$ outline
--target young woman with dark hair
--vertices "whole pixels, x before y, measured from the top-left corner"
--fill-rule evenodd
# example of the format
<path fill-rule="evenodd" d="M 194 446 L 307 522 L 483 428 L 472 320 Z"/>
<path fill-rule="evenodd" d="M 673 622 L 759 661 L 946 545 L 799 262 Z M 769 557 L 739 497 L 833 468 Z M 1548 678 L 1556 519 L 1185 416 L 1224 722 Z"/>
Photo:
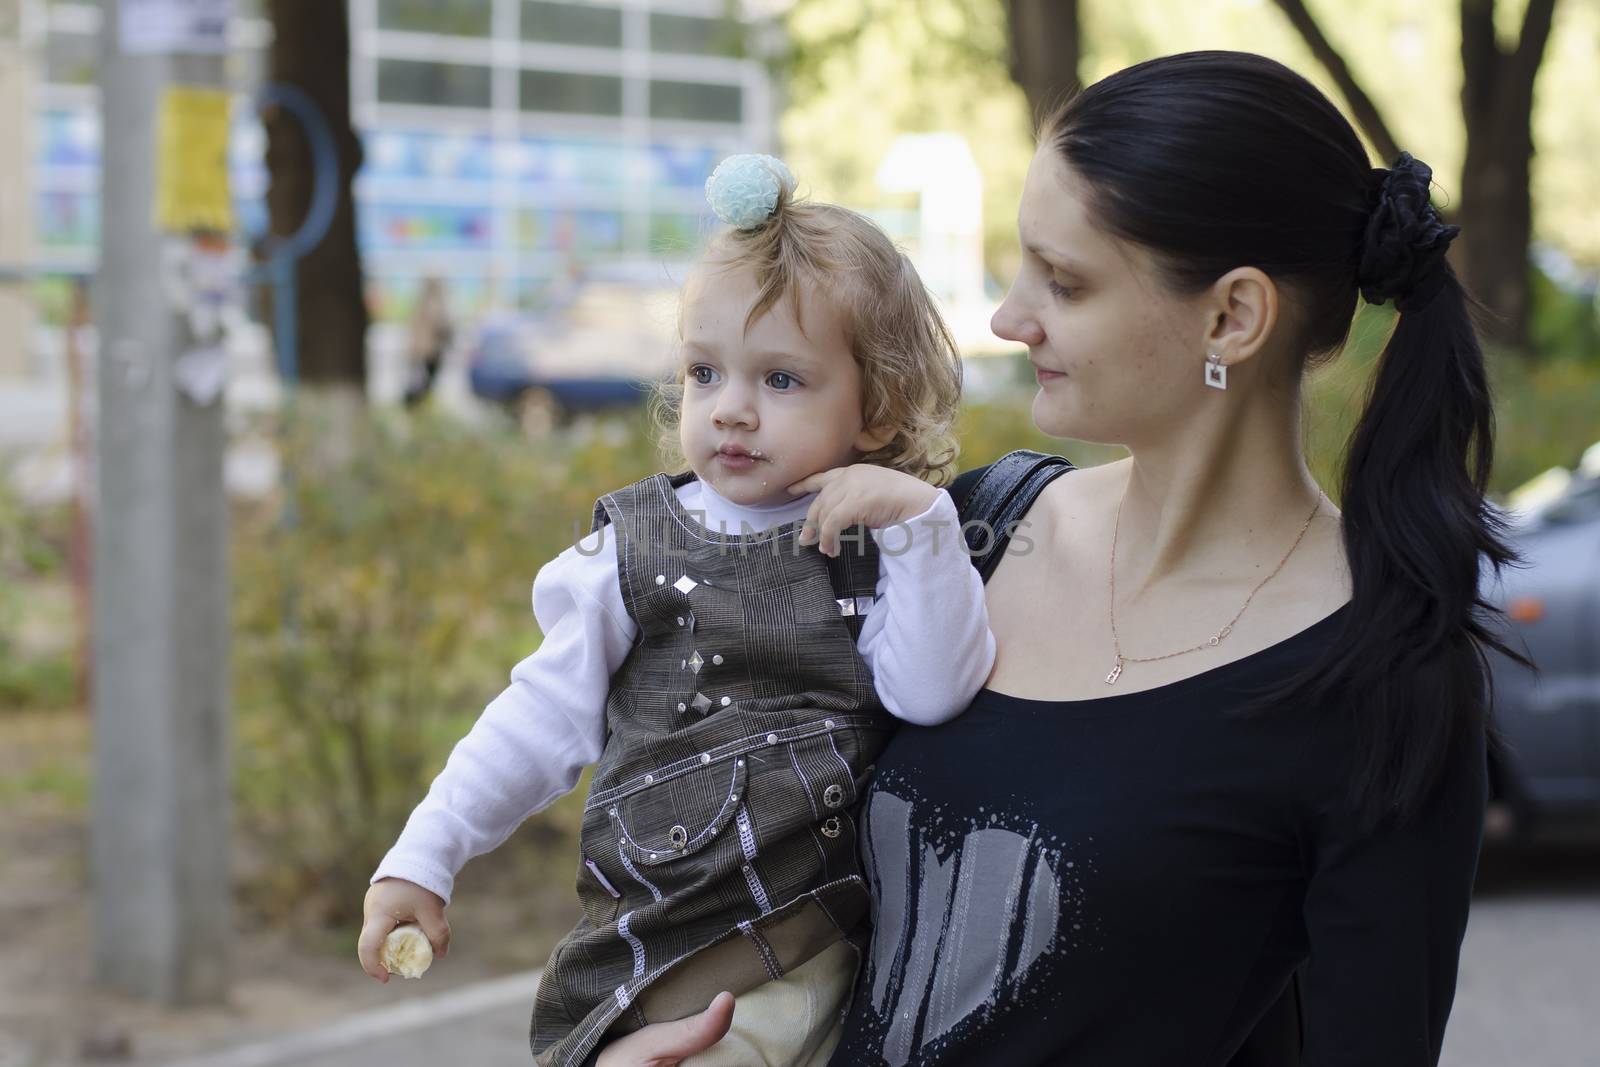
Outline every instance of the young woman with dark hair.
<path fill-rule="evenodd" d="M 860 819 L 876 927 L 834 1063 L 846 1067 L 966 1064 L 1213 1065 L 1271 1062 L 1363 1066 L 1436 1064 L 1451 1003 L 1481 836 L 1489 698 L 1483 650 L 1503 646 L 1479 590 L 1480 571 L 1514 561 L 1484 490 L 1492 456 L 1492 408 L 1469 298 L 1444 257 L 1455 232 L 1429 203 L 1430 169 L 1408 155 L 1375 170 L 1351 125 L 1312 84 L 1271 59 L 1211 51 L 1161 58 L 1119 72 L 1075 95 L 1046 126 L 1019 205 L 1023 267 L 993 323 L 997 334 L 1027 345 L 1040 385 L 1032 417 L 1046 434 L 1126 445 L 1129 459 L 1033 480 L 1024 522 L 986 587 L 998 659 L 969 712 L 938 728 L 902 728 L 882 755 Z M 1303 376 L 1342 349 L 1359 297 L 1399 311 L 1346 459 L 1339 510 L 1316 485 L 1303 456 L 1300 420 Z M 715 1036 L 727 998 L 705 1014 L 612 1045 L 601 1063 L 674 1063 Z M 1295 1011 L 1277 1054 L 1242 1051 L 1275 1003 Z M 957 485 L 983 498 L 991 470 Z M 1300 1007 L 1279 998 L 1298 975 Z"/>

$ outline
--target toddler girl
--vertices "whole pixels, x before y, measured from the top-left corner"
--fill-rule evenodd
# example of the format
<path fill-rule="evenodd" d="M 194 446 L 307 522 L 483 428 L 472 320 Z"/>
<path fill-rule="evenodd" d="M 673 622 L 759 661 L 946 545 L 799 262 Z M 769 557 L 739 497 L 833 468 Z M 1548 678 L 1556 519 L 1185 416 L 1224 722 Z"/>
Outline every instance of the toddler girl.
<path fill-rule="evenodd" d="M 537 572 L 532 605 L 545 638 L 454 751 L 372 879 L 359 953 L 365 970 L 386 981 L 377 948 L 397 922 L 417 921 L 441 954 L 449 941 L 443 912 L 462 864 L 502 843 L 524 819 L 574 787 L 584 766 L 597 764 L 583 818 L 578 886 L 583 918 L 552 952 L 536 997 L 530 1039 L 538 1064 L 583 1064 L 609 1037 L 698 1011 L 724 988 L 740 995 L 730 1036 L 694 1064 L 825 1063 L 852 980 L 869 900 L 857 858 L 853 807 L 894 721 L 937 724 L 961 711 L 986 679 L 994 656 L 979 577 L 966 556 L 945 482 L 955 453 L 949 436 L 959 397 L 960 361 L 947 330 L 909 262 L 865 217 L 835 206 L 792 200 L 793 177 L 771 156 L 726 159 L 706 185 L 713 207 L 728 224 L 686 283 L 680 315 L 682 367 L 669 393 L 684 473 L 655 475 L 602 497 L 592 532 Z"/>

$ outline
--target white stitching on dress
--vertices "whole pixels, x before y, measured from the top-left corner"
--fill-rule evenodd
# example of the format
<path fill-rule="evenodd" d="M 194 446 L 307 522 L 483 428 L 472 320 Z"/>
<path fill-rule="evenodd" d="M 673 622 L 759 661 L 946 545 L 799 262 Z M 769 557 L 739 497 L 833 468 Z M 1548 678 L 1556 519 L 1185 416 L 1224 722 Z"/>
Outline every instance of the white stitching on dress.
<path fill-rule="evenodd" d="M 881 724 L 866 717 L 833 715 L 829 720 L 811 722 L 777 731 L 779 743 L 810 738 L 848 727 L 881 728 Z M 622 783 L 591 794 L 585 805 L 585 812 L 610 803 L 627 795 L 647 787 L 643 782 L 644 774 L 639 774 Z M 766 747 L 768 732 L 748 735 L 726 742 L 707 750 L 714 760 L 747 752 L 755 748 Z M 654 785 L 702 766 L 701 758 L 697 755 L 656 768 L 649 772 L 654 777 Z M 825 726 L 825 721 L 833 721 L 834 727 Z"/>
<path fill-rule="evenodd" d="M 753 828 L 747 809 L 741 806 L 736 818 L 741 847 L 746 861 L 742 866 L 742 872 L 752 896 L 763 916 L 773 910 L 770 900 L 764 886 L 752 865 L 756 855 L 756 848 Z"/>
<path fill-rule="evenodd" d="M 633 956 L 633 977 L 638 978 L 645 974 L 645 952 L 641 941 L 628 929 L 633 912 L 626 912 L 618 920 L 618 932 L 627 942 L 632 950 Z"/>
<path fill-rule="evenodd" d="M 803 789 L 813 814 L 814 819 L 820 818 L 821 814 L 817 807 L 815 799 L 812 795 L 812 783 L 806 775 L 800 765 L 793 745 L 788 745 L 788 749 L 792 763 L 803 785 Z"/>
<path fill-rule="evenodd" d="M 849 764 L 839 752 L 835 743 L 832 730 L 827 735 L 832 751 L 845 770 L 845 779 L 849 784 L 851 802 L 855 801 L 855 786 L 854 777 Z"/>
<path fill-rule="evenodd" d="M 655 886 L 642 875 L 629 858 L 624 850 L 619 845 L 618 854 L 624 867 L 631 876 L 649 890 L 657 904 L 663 900 L 663 896 L 659 889 Z"/>
<path fill-rule="evenodd" d="M 800 895 L 814 900 L 837 928 L 840 924 L 824 902 L 823 894 L 840 886 L 855 883 L 865 888 L 864 880 L 858 876 L 853 875 L 822 885 Z M 577 1033 L 576 1041 L 579 1047 L 585 1046 L 596 1032 L 610 1025 L 617 1016 L 609 1012 L 597 1013 L 593 1021 L 582 1027 Z M 663 973 L 694 952 L 690 952 L 666 962 L 647 975 L 644 979 L 636 984 L 636 989 L 645 988 Z"/>

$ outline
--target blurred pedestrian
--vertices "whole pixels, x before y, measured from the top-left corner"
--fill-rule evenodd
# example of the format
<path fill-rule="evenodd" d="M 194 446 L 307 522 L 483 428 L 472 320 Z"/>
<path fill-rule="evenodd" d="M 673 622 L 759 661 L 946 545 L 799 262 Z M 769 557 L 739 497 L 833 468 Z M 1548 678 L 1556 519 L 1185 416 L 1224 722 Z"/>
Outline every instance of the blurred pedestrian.
<path fill-rule="evenodd" d="M 411 408 L 421 403 L 431 392 L 453 337 L 446 286 L 440 277 L 428 276 L 421 283 L 408 328 L 406 354 L 407 380 L 403 397 L 405 406 Z"/>

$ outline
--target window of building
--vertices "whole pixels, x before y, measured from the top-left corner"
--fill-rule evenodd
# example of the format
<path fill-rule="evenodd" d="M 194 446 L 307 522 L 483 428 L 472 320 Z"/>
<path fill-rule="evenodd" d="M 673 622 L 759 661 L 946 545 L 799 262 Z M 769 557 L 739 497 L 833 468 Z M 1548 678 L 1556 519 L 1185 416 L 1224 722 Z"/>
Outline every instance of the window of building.
<path fill-rule="evenodd" d="M 530 41 L 598 47 L 620 48 L 622 42 L 622 13 L 619 8 L 588 4 L 561 3 L 550 0 L 525 0 L 521 15 L 521 30 L 524 40 Z"/>
<path fill-rule="evenodd" d="M 743 55 L 743 27 L 735 18 L 710 18 L 655 12 L 650 14 L 650 41 L 652 51 L 738 57 Z"/>
<path fill-rule="evenodd" d="M 584 253 L 616 252 L 622 250 L 625 236 L 623 216 L 619 211 L 544 209 L 520 212 L 517 222 L 519 243 L 526 248 L 571 250 Z"/>
<path fill-rule="evenodd" d="M 492 0 L 379 0 L 377 16 L 378 25 L 381 29 L 435 34 L 489 37 L 492 30 Z"/>
<path fill-rule="evenodd" d="M 620 77 L 547 71 L 523 70 L 520 82 L 520 105 L 522 110 L 610 116 L 620 116 L 622 112 L 622 82 Z"/>
<path fill-rule="evenodd" d="M 658 80 L 650 82 L 650 113 L 652 118 L 724 122 L 739 122 L 742 118 L 742 90 L 737 86 Z"/>
<path fill-rule="evenodd" d="M 490 70 L 486 67 L 457 64 L 390 59 L 381 59 L 378 65 L 378 100 L 387 103 L 430 105 L 475 108 L 488 108 L 491 100 Z"/>

